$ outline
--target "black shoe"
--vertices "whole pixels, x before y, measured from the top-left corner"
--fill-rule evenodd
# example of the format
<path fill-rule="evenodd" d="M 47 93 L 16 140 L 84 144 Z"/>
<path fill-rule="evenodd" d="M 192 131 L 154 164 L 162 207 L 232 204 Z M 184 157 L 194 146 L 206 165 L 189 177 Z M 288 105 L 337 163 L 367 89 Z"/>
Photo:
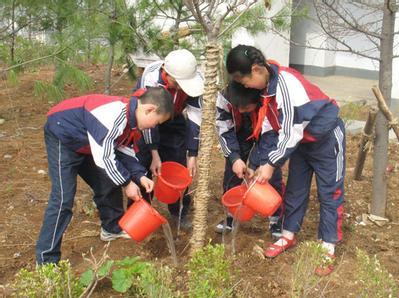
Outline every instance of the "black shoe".
<path fill-rule="evenodd" d="M 226 217 L 226 220 L 223 220 L 218 223 L 215 228 L 215 232 L 218 233 L 222 234 L 224 230 L 224 232 L 231 232 L 233 229 L 233 217 L 230 216 Z"/>
<path fill-rule="evenodd" d="M 280 220 L 276 223 L 270 223 L 269 226 L 269 230 L 273 238 L 280 238 L 282 235 L 282 223 Z"/>

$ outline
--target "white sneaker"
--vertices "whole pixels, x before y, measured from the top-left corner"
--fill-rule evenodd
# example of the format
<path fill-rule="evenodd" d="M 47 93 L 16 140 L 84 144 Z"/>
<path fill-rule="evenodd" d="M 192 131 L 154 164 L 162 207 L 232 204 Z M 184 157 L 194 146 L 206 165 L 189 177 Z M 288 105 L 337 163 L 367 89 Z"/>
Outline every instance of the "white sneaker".
<path fill-rule="evenodd" d="M 106 231 L 105 229 L 101 228 L 100 237 L 101 240 L 104 241 L 112 241 L 118 239 L 116 238 L 120 238 L 131 239 L 131 238 L 126 232 L 122 230 L 122 231 L 116 234 L 117 233 L 111 233 Z"/>
<path fill-rule="evenodd" d="M 221 220 L 216 226 L 214 230 L 217 233 L 222 234 L 224 230 L 224 232 L 229 232 L 233 231 L 233 217 L 227 215 L 226 220 Z"/>

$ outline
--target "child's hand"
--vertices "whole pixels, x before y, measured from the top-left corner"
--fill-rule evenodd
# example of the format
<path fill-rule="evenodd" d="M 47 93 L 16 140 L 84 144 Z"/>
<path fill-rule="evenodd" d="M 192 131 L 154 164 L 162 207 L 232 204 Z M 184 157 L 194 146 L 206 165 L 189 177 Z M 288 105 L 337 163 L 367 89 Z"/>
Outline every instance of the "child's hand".
<path fill-rule="evenodd" d="M 130 181 L 130 182 L 125 188 L 124 186 L 124 190 L 125 192 L 127 197 L 135 201 L 139 200 L 141 197 L 141 195 L 139 187 L 134 182 Z"/>
<path fill-rule="evenodd" d="M 152 161 L 150 167 L 150 169 L 153 175 L 156 176 L 160 175 L 161 173 L 161 163 L 162 165 L 161 159 L 157 150 L 153 150 L 151 151 L 152 155 Z"/>
<path fill-rule="evenodd" d="M 241 179 L 243 178 L 245 173 L 246 173 L 247 169 L 246 165 L 242 159 L 238 159 L 233 163 L 232 168 L 233 172 L 237 175 L 237 177 Z"/>
<path fill-rule="evenodd" d="M 145 176 L 142 176 L 140 179 L 140 181 L 141 185 L 145 188 L 147 193 L 149 193 L 153 191 L 154 186 L 154 182 L 152 180 Z"/>
<path fill-rule="evenodd" d="M 274 171 L 274 167 L 268 164 L 267 164 L 260 166 L 257 170 L 257 175 L 256 179 L 259 183 L 263 184 L 267 182 L 271 179 L 272 176 Z"/>
<path fill-rule="evenodd" d="M 196 156 L 189 156 L 187 159 L 187 167 L 189 171 L 191 177 L 194 177 L 196 173 L 196 160 L 197 160 Z"/>
<path fill-rule="evenodd" d="M 255 171 L 252 169 L 248 167 L 245 174 L 245 179 L 246 177 L 247 181 L 251 181 L 254 177 L 255 175 Z"/>

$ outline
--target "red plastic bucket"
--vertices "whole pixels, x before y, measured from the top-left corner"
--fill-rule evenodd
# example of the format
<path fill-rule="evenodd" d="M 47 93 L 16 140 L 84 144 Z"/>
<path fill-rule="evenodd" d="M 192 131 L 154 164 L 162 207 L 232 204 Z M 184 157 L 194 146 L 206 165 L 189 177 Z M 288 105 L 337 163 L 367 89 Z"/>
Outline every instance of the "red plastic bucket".
<path fill-rule="evenodd" d="M 180 164 L 175 162 L 163 162 L 161 168 L 161 175 L 158 176 L 154 187 L 154 196 L 160 201 L 167 204 L 171 204 L 176 202 L 181 196 L 185 189 L 189 186 L 192 181 L 192 177 L 191 177 L 187 168 Z"/>
<path fill-rule="evenodd" d="M 233 216 L 241 222 L 251 220 L 254 215 L 255 215 L 255 211 L 251 208 L 247 206 L 242 204 L 242 201 L 247 188 L 245 185 L 241 185 L 234 187 L 227 191 L 222 197 L 222 203 L 228 210 Z"/>
<path fill-rule="evenodd" d="M 268 183 L 262 184 L 256 183 L 250 187 L 243 200 L 243 204 L 251 208 L 263 216 L 272 216 L 282 203 L 282 199 L 279 193 Z"/>
<path fill-rule="evenodd" d="M 167 220 L 161 215 L 148 203 L 144 199 L 140 199 L 132 204 L 119 221 L 119 225 L 124 231 L 130 235 L 130 237 L 138 242 L 140 242 L 153 232 L 158 229 L 161 225 L 167 223 Z"/>

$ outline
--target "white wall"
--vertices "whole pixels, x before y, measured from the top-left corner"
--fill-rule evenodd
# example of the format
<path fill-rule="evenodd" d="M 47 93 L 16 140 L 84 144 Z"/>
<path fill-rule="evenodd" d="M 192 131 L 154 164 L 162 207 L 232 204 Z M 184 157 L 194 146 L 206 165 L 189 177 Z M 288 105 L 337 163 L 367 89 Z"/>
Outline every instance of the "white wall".
<path fill-rule="evenodd" d="M 289 57 L 290 47 L 289 42 L 279 35 L 272 32 L 262 32 L 255 35 L 251 35 L 245 28 L 242 27 L 232 34 L 232 47 L 233 47 L 239 44 L 243 44 L 255 46 L 261 50 L 267 59 L 272 59 L 278 61 L 281 65 L 288 66 L 289 64 Z M 274 15 L 284 7 L 288 5 L 286 1 L 278 1 L 274 2 L 270 11 L 267 11 L 266 16 L 270 17 Z M 290 37 L 290 31 L 285 33 L 287 39 Z"/>
<path fill-rule="evenodd" d="M 333 66 L 364 70 L 378 71 L 379 65 L 377 61 L 352 54 L 343 52 L 331 52 L 306 48 L 291 46 L 290 55 L 290 63 L 301 65 L 323 67 L 329 67 Z M 291 34 L 291 40 L 295 41 L 302 44 L 306 42 L 316 47 L 320 47 L 324 43 L 333 41 L 321 37 L 321 29 L 317 23 L 310 19 L 316 19 L 317 17 L 311 0 L 293 0 L 293 7 L 299 4 L 309 6 L 309 19 L 302 20 L 297 23 L 292 25 Z M 346 42 L 353 48 L 362 50 L 370 48 L 372 44 L 364 35 L 355 35 L 346 38 Z M 399 59 L 393 60 L 393 83 L 392 98 L 399 99 Z M 353 6 L 348 4 L 348 8 L 352 8 L 352 12 L 355 18 L 363 17 L 363 21 L 365 21 L 364 17 L 365 13 L 362 11 L 353 11 Z M 399 31 L 399 14 L 398 13 L 395 26 L 395 31 Z M 368 16 L 371 21 L 382 16 L 373 14 Z M 399 34 L 396 34 L 394 45 L 399 45 Z M 394 49 L 394 54 L 399 55 L 399 46 Z M 378 57 L 379 53 L 375 50 L 371 55 Z"/>

